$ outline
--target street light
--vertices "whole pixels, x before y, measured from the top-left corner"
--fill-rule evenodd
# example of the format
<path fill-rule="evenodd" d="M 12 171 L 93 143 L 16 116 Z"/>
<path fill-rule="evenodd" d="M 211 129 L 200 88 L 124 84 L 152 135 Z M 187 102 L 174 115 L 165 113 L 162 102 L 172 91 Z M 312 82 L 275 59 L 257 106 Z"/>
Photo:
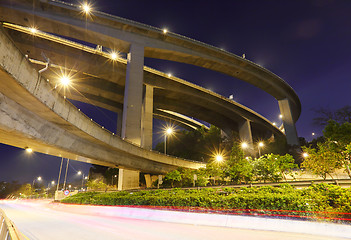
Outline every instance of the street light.
<path fill-rule="evenodd" d="M 117 178 L 117 175 L 112 175 L 111 179 L 112 183 L 113 186 L 113 178 Z"/>
<path fill-rule="evenodd" d="M 78 171 L 77 173 L 78 175 L 82 175 L 82 184 L 81 189 L 83 189 L 84 184 L 84 180 L 87 180 L 89 178 L 86 176 L 85 175 L 82 171 Z"/>
<path fill-rule="evenodd" d="M 166 154 L 167 150 L 167 136 L 172 135 L 174 131 L 173 128 L 169 127 L 165 130 L 164 137 L 164 154 Z"/>
<path fill-rule="evenodd" d="M 215 157 L 215 160 L 218 162 L 222 162 L 223 160 L 223 156 L 219 154 L 218 153 Z"/>
<path fill-rule="evenodd" d="M 259 158 L 261 155 L 261 148 L 264 147 L 264 143 L 263 142 L 259 142 L 258 144 Z"/>
<path fill-rule="evenodd" d="M 63 86 L 68 86 L 70 84 L 71 80 L 69 76 L 64 75 L 60 77 L 60 81 Z"/>
<path fill-rule="evenodd" d="M 91 13 L 92 9 L 91 5 L 88 3 L 86 2 L 82 4 L 81 7 L 83 11 L 86 15 L 89 15 Z"/>
<path fill-rule="evenodd" d="M 244 149 L 248 148 L 248 144 L 246 142 L 242 142 L 241 145 L 242 149 Z"/>
<path fill-rule="evenodd" d="M 304 158 L 306 158 L 310 155 L 308 153 L 304 152 L 303 155 Z"/>
<path fill-rule="evenodd" d="M 118 58 L 118 54 L 115 52 L 111 52 L 110 57 L 112 60 L 117 60 Z"/>
<path fill-rule="evenodd" d="M 32 148 L 26 147 L 25 150 L 27 153 L 32 153 L 33 152 Z"/>
<path fill-rule="evenodd" d="M 36 180 L 39 181 L 43 180 L 42 179 L 40 176 L 34 179 L 32 184 L 32 188 L 34 188 L 34 184 Z"/>

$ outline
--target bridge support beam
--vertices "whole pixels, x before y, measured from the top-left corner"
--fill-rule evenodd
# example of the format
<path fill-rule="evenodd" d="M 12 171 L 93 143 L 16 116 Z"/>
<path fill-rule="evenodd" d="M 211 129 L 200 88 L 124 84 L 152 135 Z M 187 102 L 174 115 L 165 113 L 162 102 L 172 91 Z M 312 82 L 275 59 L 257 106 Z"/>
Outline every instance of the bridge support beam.
<path fill-rule="evenodd" d="M 143 82 L 144 51 L 144 46 L 136 44 L 132 44 L 130 48 L 130 52 L 128 53 L 126 77 L 124 97 L 123 111 L 122 128 L 121 136 L 126 139 L 140 146 L 141 144 L 141 124 L 142 104 Z"/>
<path fill-rule="evenodd" d="M 247 143 L 248 145 L 248 149 L 245 151 L 247 151 L 251 154 L 249 155 L 253 155 L 255 151 L 254 150 L 252 134 L 250 121 L 248 120 L 246 120 L 241 123 L 239 123 L 239 134 L 240 140 Z"/>
<path fill-rule="evenodd" d="M 283 125 L 285 130 L 285 134 L 287 139 L 287 143 L 290 145 L 299 145 L 299 143 L 296 129 L 291 109 L 289 100 L 287 99 L 283 99 L 278 101 L 280 110 L 280 112 L 282 116 Z"/>
<path fill-rule="evenodd" d="M 119 168 L 118 181 L 118 190 L 139 189 L 139 171 L 130 170 Z"/>
<path fill-rule="evenodd" d="M 142 123 L 142 132 L 141 147 L 147 149 L 151 150 L 152 149 L 152 145 L 153 125 L 153 87 L 148 85 L 145 85 L 144 90 L 143 100 Z"/>
<path fill-rule="evenodd" d="M 122 110 L 118 112 L 117 113 L 117 125 L 116 134 L 121 137 L 122 129 L 123 112 Z"/>

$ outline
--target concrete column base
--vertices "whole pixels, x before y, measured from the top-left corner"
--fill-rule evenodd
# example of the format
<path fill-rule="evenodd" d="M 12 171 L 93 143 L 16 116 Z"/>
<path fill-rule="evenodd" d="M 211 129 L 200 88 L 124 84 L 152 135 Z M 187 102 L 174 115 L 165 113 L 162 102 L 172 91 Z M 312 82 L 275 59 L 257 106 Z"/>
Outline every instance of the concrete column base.
<path fill-rule="evenodd" d="M 118 190 L 139 189 L 137 188 L 141 187 L 139 185 L 139 171 L 130 170 L 119 168 L 118 183 Z"/>
<path fill-rule="evenodd" d="M 153 187 L 152 185 L 157 179 L 158 181 L 159 176 L 158 175 L 154 175 L 146 174 L 143 176 L 145 177 L 146 185 L 147 188 L 151 188 Z"/>

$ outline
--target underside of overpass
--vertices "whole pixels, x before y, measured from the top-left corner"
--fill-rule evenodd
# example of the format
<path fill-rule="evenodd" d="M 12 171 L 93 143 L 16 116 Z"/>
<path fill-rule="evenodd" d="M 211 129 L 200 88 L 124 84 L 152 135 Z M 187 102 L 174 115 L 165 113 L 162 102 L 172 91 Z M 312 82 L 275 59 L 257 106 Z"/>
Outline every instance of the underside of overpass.
<path fill-rule="evenodd" d="M 144 58 L 149 57 L 187 63 L 227 74 L 257 86 L 277 99 L 283 116 L 283 121 L 288 143 L 292 145 L 298 145 L 295 124 L 301 112 L 300 102 L 296 94 L 289 85 L 277 76 L 265 69 L 247 60 L 205 44 L 174 34 L 165 34 L 158 29 L 116 17 L 96 12 L 93 21 L 78 15 L 79 7 L 55 1 L 34 1 L 4 0 L 0 5 L 0 21 L 2 21 L 2 53 L 1 78 L 2 108 L 4 116 L 9 117 L 2 126 L 1 142 L 25 148 L 29 144 L 24 141 L 15 141 L 20 136 L 35 146 L 37 151 L 87 162 L 92 162 L 107 166 L 117 166 L 123 169 L 139 170 L 151 173 L 161 174 L 180 166 L 198 169 L 203 164 L 162 155 L 150 151 L 152 146 L 152 118 L 171 119 L 186 128 L 197 128 L 202 124 L 192 118 L 199 119 L 219 127 L 229 135 L 234 131 L 239 133 L 240 137 L 252 146 L 254 138 L 258 136 L 286 136 L 283 132 L 262 116 L 250 109 L 234 101 L 184 80 L 144 66 Z M 110 132 L 93 122 L 65 99 L 77 100 L 119 113 L 116 132 Z M 43 134 L 51 132 L 49 127 L 43 127 L 28 133 L 26 127 L 31 117 L 25 120 L 19 129 L 11 124 L 18 116 L 12 114 L 16 109 L 34 114 L 32 118 L 39 117 L 38 121 L 62 133 L 53 140 Z M 61 86 L 60 77 L 71 75 L 72 81 L 70 89 Z M 28 19 L 35 19 L 35 24 L 41 28 L 35 31 L 28 23 Z M 112 57 L 112 53 L 117 48 L 120 52 L 118 57 Z M 78 142 L 87 146 L 90 151 L 83 151 Z M 76 141 L 63 141 L 60 137 L 68 137 Z M 93 155 L 96 148 L 105 152 Z M 15 138 L 8 137 L 12 128 Z M 63 142 L 72 142 L 68 147 Z M 36 128 L 28 124 L 29 129 Z"/>

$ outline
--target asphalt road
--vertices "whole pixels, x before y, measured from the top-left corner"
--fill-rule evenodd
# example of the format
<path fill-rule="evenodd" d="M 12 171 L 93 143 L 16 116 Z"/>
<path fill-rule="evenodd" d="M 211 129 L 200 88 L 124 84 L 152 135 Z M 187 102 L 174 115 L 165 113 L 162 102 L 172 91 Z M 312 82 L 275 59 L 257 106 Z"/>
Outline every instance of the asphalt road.
<path fill-rule="evenodd" d="M 68 206 L 61 204 L 54 204 L 47 201 L 18 201 L 0 200 L 0 207 L 15 224 L 19 230 L 24 235 L 24 239 L 39 240 L 71 239 L 88 240 L 113 239 L 124 240 L 128 239 L 149 240 L 163 240 L 168 239 L 181 240 L 232 239 L 241 240 L 239 239 L 251 240 L 249 239 L 276 240 L 280 239 L 289 240 L 295 239 L 312 240 L 328 240 L 345 239 L 347 238 L 333 238 L 335 237 L 271 231 L 253 230 L 223 227 L 206 226 L 191 224 L 171 223 L 167 222 L 136 219 L 118 216 L 109 213 L 117 210 L 113 207 L 100 208 L 97 206 Z M 97 211 L 96 209 L 106 209 Z M 141 215 L 146 213 L 140 212 Z"/>

